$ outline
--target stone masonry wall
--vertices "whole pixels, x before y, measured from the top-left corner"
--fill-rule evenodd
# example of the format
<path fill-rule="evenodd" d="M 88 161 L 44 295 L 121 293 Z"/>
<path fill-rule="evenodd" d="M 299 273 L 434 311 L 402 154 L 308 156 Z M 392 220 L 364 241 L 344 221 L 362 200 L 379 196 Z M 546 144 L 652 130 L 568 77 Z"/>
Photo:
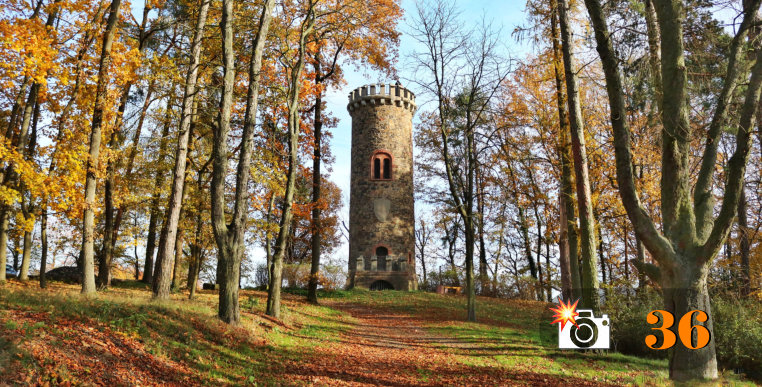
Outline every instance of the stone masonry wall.
<path fill-rule="evenodd" d="M 352 117 L 352 145 L 351 170 L 349 263 L 350 285 L 366 288 L 373 282 L 380 279 L 388 281 L 398 290 L 414 290 L 418 284 L 415 278 L 415 258 L 412 138 L 412 117 L 415 110 L 414 95 L 406 89 L 392 85 L 374 85 L 356 89 L 351 93 L 348 109 Z M 370 260 L 378 246 L 385 246 L 392 257 L 410 257 L 405 271 L 370 272 Z M 371 180 L 371 159 L 377 151 L 388 152 L 392 158 L 392 180 Z M 365 271 L 355 272 L 357 259 L 360 255 L 364 257 Z"/>

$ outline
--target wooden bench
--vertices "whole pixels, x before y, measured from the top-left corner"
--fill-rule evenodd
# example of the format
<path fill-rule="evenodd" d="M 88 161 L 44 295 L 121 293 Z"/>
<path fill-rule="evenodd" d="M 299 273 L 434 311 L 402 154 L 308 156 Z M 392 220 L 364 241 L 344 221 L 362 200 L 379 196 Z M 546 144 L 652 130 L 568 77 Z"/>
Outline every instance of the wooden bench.
<path fill-rule="evenodd" d="M 462 287 L 454 286 L 445 286 L 439 285 L 437 288 L 437 293 L 442 294 L 460 294 L 462 291 Z"/>

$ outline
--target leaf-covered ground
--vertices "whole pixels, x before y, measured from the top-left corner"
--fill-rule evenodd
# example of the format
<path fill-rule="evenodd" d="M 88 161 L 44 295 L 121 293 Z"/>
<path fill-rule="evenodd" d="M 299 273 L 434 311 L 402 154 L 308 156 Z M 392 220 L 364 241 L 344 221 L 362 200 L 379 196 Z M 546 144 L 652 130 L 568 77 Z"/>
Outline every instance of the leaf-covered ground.
<path fill-rule="evenodd" d="M 0 287 L 0 383 L 56 385 L 217 385 L 221 384 L 278 385 L 381 385 L 406 386 L 457 385 L 545 385 L 549 386 L 638 385 L 667 385 L 665 362 L 615 354 L 597 354 L 556 350 L 540 333 L 546 303 L 479 298 L 477 305 L 478 323 L 465 323 L 464 298 L 424 293 L 342 291 L 324 294 L 319 307 L 307 304 L 298 292 L 285 294 L 283 320 L 274 320 L 264 315 L 265 292 L 241 291 L 242 327 L 232 328 L 215 319 L 216 293 L 202 292 L 191 302 L 184 293 L 174 295 L 170 303 L 151 302 L 149 290 L 137 283 L 128 283 L 89 299 L 81 297 L 76 286 L 55 284 L 42 291 L 35 284 L 11 281 Z"/>

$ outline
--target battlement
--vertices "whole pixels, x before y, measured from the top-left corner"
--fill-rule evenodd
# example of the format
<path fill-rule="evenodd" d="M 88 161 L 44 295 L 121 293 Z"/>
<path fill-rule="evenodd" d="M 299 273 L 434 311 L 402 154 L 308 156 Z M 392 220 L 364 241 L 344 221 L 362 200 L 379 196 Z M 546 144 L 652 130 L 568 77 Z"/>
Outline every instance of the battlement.
<path fill-rule="evenodd" d="M 411 91 L 399 85 L 387 84 L 375 84 L 371 85 L 365 85 L 358 88 L 349 93 L 348 100 L 349 100 L 347 108 L 350 113 L 361 106 L 369 105 L 373 106 L 380 105 L 394 105 L 409 110 L 413 113 L 416 111 L 415 96 Z"/>

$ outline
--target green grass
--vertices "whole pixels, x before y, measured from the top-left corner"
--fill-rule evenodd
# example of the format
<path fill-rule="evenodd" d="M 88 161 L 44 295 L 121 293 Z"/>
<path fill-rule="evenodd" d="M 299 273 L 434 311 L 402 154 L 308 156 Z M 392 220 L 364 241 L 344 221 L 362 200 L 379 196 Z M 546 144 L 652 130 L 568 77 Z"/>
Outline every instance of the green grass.
<path fill-rule="evenodd" d="M 126 281 L 90 299 L 80 296 L 75 286 L 54 284 L 50 290 L 11 286 L 0 287 L 0 370 L 33 370 L 45 381 L 70 381 L 75 384 L 89 382 L 90 375 L 69 364 L 58 364 L 30 354 L 26 349 L 30 343 L 43 341 L 52 346 L 63 345 L 69 331 L 64 321 L 75 322 L 105 333 L 121 335 L 156 357 L 186 366 L 196 382 L 203 384 L 242 384 L 273 385 L 283 383 L 282 375 L 291 371 L 294 364 L 320 364 L 323 360 L 316 353 L 326 354 L 342 345 L 342 341 L 359 321 L 345 312 L 344 306 L 352 304 L 370 307 L 386 314 L 413 316 L 416 322 L 432 339 L 432 346 L 465 368 L 537 373 L 561 380 L 566 377 L 628 385 L 669 385 L 666 361 L 628 356 L 613 352 L 586 352 L 558 350 L 546 312 L 547 304 L 541 302 L 477 298 L 477 322 L 466 322 L 465 297 L 418 292 L 405 293 L 392 291 L 374 292 L 360 290 L 319 292 L 323 305 L 312 305 L 304 301 L 304 291 L 288 289 L 284 293 L 281 321 L 263 316 L 266 294 L 258 291 L 241 291 L 242 325 L 232 328 L 216 319 L 217 293 L 201 291 L 192 302 L 183 294 L 175 294 L 170 302 L 153 302 L 146 287 L 133 281 Z M 422 383 L 440 383 L 440 377 L 425 361 L 414 365 L 412 377 Z M 19 323 L 8 316 L 13 312 L 42 316 L 36 321 Z M 725 375 L 724 383 L 732 385 L 748 385 L 733 375 Z"/>
<path fill-rule="evenodd" d="M 581 377 L 585 379 L 635 385 L 672 385 L 668 378 L 668 361 L 624 355 L 613 351 L 589 352 L 557 349 L 557 339 L 555 328 L 549 324 L 547 310 L 548 304 L 534 301 L 500 300 L 478 297 L 476 305 L 477 323 L 466 322 L 465 297 L 418 292 L 405 293 L 403 297 L 395 291 L 374 292 L 358 290 L 338 294 L 343 301 L 374 305 L 380 308 L 415 315 L 430 321 L 424 325 L 432 334 L 456 338 L 461 343 L 454 348 L 449 344 L 439 346 L 455 354 L 458 361 L 469 366 L 518 368 L 537 371 L 548 375 Z M 722 383 L 733 385 L 756 385 L 726 371 L 722 378 Z"/>
<path fill-rule="evenodd" d="M 188 364 L 203 383 L 241 383 L 253 378 L 260 382 L 275 381 L 277 377 L 270 363 L 281 363 L 286 360 L 298 360 L 311 349 L 327 340 L 336 340 L 336 336 L 348 329 L 349 316 L 337 319 L 342 313 L 329 308 L 300 303 L 298 308 L 284 307 L 283 328 L 262 317 L 264 293 L 246 292 L 241 296 L 242 323 L 240 328 L 232 328 L 217 319 L 213 308 L 216 295 L 200 294 L 196 301 L 175 298 L 172 302 L 155 302 L 150 300 L 149 292 L 142 291 L 143 287 L 129 280 L 91 299 L 83 297 L 74 292 L 50 292 L 0 288 L 0 309 L 44 313 L 51 322 L 67 319 L 84 323 L 102 331 L 108 329 L 139 341 L 144 344 L 148 352 L 158 357 Z M 1 326 L 6 331 L 21 329 L 24 334 L 20 344 L 30 335 L 37 331 L 47 330 L 48 335 L 55 336 L 63 333 L 52 324 L 42 322 L 21 326 L 0 314 Z M 1 341 L 0 346 L 4 349 L 0 362 L 7 360 L 11 342 Z"/>

